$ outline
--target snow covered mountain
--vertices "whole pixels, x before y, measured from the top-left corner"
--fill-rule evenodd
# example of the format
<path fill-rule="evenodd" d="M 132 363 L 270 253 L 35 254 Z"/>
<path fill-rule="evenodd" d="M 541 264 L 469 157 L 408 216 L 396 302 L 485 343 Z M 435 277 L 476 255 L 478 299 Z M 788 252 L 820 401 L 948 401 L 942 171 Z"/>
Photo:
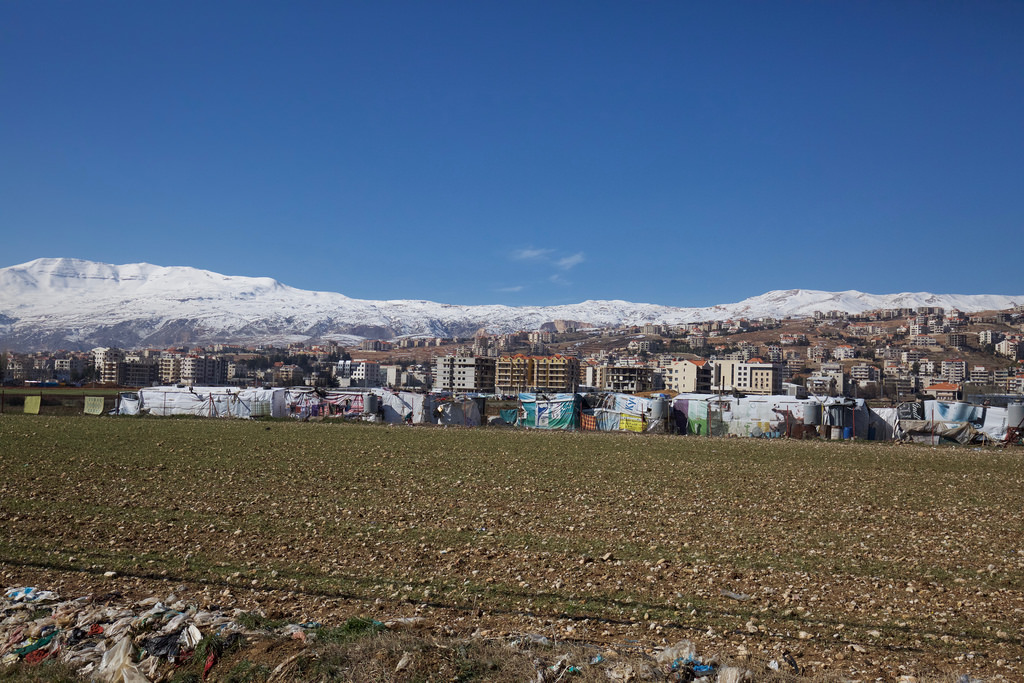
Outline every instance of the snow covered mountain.
<path fill-rule="evenodd" d="M 338 293 L 299 290 L 269 278 L 237 277 L 186 267 L 162 267 L 144 263 L 116 265 L 66 258 L 45 258 L 0 269 L 0 348 L 11 350 L 87 349 L 101 344 L 132 348 L 221 342 L 265 343 L 357 337 L 388 338 L 404 335 L 468 336 L 482 328 L 495 333 L 538 329 L 546 323 L 564 319 L 598 326 L 653 322 L 670 324 L 741 317 L 777 317 L 810 315 L 814 310 L 840 310 L 853 313 L 878 308 L 938 306 L 966 311 L 1001 309 L 1024 303 L 1024 295 L 938 295 L 926 293 L 875 295 L 854 291 L 830 292 L 807 290 L 772 291 L 737 303 L 704 308 L 683 308 L 618 301 L 587 301 L 577 304 L 545 307 L 461 306 L 418 300 L 375 301 L 354 299 Z"/>

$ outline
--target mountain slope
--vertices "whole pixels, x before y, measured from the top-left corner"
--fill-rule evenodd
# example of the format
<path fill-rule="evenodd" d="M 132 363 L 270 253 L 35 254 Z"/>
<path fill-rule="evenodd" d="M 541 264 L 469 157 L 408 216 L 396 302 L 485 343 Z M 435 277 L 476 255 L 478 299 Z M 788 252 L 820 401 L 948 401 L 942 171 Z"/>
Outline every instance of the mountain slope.
<path fill-rule="evenodd" d="M 852 291 L 834 293 L 809 290 L 772 291 L 737 303 L 704 308 L 683 308 L 618 301 L 585 301 L 578 304 L 545 307 L 461 306 L 418 300 L 375 301 L 354 299 L 338 293 L 298 290 L 270 278 L 229 276 L 188 267 L 163 267 L 144 263 L 115 265 L 65 258 L 46 258 L 0 269 L 0 344 L 11 350 L 85 349 L 100 345 L 131 347 L 211 343 L 216 342 L 265 343 L 354 336 L 382 338 L 404 335 L 467 336 L 482 328 L 495 333 L 537 329 L 554 320 L 570 320 L 600 326 L 653 322 L 673 324 L 703 320 L 772 316 L 777 317 L 808 315 L 815 310 L 840 310 L 853 313 L 876 308 L 939 306 L 969 311 L 1006 308 L 1024 301 L 1024 296 L 904 294 L 875 295 Z"/>

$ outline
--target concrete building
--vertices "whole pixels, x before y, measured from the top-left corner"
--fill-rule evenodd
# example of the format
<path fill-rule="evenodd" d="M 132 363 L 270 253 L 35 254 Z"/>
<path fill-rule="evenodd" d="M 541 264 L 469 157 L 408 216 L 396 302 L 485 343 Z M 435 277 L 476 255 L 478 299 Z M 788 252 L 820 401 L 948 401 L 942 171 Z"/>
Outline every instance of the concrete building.
<path fill-rule="evenodd" d="M 461 355 L 449 355 L 435 358 L 433 386 L 434 391 L 471 392 L 493 392 L 495 388 L 496 370 L 497 362 L 495 358 L 479 356 Z"/>
<path fill-rule="evenodd" d="M 521 354 L 500 356 L 497 360 L 495 386 L 496 393 L 507 394 L 529 391 L 556 393 L 577 391 L 579 383 L 579 359 L 572 356 L 555 355 L 551 356 L 528 356 Z"/>
<path fill-rule="evenodd" d="M 180 367 L 178 383 L 189 385 L 200 385 L 207 386 L 222 385 L 227 383 L 227 364 L 220 358 L 195 355 L 180 356 Z"/>
<path fill-rule="evenodd" d="M 736 391 L 747 394 L 772 395 L 782 393 L 782 374 L 780 368 L 776 364 L 764 362 L 760 359 L 752 359 L 748 362 L 733 360 L 716 360 L 713 365 L 710 391 L 715 392 L 720 391 L 725 392 Z"/>
<path fill-rule="evenodd" d="M 967 362 L 961 359 L 952 359 L 941 361 L 940 375 L 946 382 L 959 383 L 964 381 L 967 376 Z"/>
<path fill-rule="evenodd" d="M 97 347 L 92 350 L 93 362 L 97 375 L 98 379 L 101 383 L 118 384 L 118 364 L 124 361 L 124 351 L 118 348 L 112 347 Z"/>
<path fill-rule="evenodd" d="M 671 362 L 665 371 L 665 384 L 667 389 L 681 393 L 711 393 L 712 375 L 712 364 L 707 360 L 683 360 Z"/>
<path fill-rule="evenodd" d="M 651 391 L 653 387 L 653 370 L 649 367 L 637 365 L 625 366 L 611 365 L 602 367 L 603 373 L 603 381 L 601 386 L 603 390 L 619 393 L 635 393 Z"/>
<path fill-rule="evenodd" d="M 371 361 L 349 360 L 342 360 L 337 362 L 334 371 L 335 379 L 339 387 L 382 387 L 382 378 L 379 364 Z"/>

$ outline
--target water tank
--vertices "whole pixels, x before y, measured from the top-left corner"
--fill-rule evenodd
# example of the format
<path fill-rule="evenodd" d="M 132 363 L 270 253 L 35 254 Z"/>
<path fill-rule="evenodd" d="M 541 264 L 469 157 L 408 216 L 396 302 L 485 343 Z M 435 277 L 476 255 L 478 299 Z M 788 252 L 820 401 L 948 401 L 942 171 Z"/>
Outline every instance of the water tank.
<path fill-rule="evenodd" d="M 364 414 L 375 414 L 378 409 L 378 396 L 371 393 L 363 395 L 364 403 Z"/>
<path fill-rule="evenodd" d="M 651 422 L 666 418 L 668 413 L 668 399 L 663 397 L 656 397 L 651 399 L 651 412 L 649 418 Z"/>
<path fill-rule="evenodd" d="M 822 409 L 822 405 L 818 403 L 804 404 L 804 418 L 803 423 L 806 425 L 821 425 Z"/>
<path fill-rule="evenodd" d="M 1024 422 L 1024 403 L 1018 402 L 1008 403 L 1007 410 L 1007 427 L 1020 427 L 1023 420 Z"/>

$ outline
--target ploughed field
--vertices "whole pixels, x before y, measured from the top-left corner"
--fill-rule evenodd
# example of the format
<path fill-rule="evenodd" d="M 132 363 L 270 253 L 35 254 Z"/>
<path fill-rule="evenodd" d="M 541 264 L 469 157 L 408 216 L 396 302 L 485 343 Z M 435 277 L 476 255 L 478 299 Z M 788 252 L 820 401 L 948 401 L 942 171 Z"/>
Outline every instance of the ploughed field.
<path fill-rule="evenodd" d="M 23 416 L 0 416 L 0 574 L 3 587 L 35 585 L 69 596 L 116 591 L 128 596 L 177 593 L 200 604 L 260 611 L 271 618 L 340 624 L 353 616 L 381 620 L 418 615 L 448 635 L 534 634 L 558 641 L 641 648 L 693 640 L 701 656 L 743 654 L 781 661 L 785 650 L 811 674 L 894 678 L 902 674 L 1024 679 L 1024 490 L 1020 449 L 939 448 L 851 442 L 840 443 L 271 421 Z"/>

